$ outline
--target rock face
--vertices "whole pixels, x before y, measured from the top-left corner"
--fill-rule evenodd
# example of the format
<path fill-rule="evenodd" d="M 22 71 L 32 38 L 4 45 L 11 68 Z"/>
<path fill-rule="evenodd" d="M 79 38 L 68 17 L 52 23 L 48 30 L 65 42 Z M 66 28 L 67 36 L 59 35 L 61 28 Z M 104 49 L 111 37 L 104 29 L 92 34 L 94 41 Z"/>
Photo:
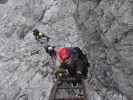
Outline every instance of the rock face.
<path fill-rule="evenodd" d="M 48 95 L 49 97 L 50 90 L 53 85 L 52 78 L 50 74 L 51 70 L 51 67 L 55 67 L 57 65 L 51 65 L 51 60 L 48 54 L 45 53 L 43 46 L 36 42 L 32 34 L 32 29 L 38 28 L 42 32 L 46 33 L 51 39 L 49 44 L 54 45 L 55 44 L 57 51 L 59 47 L 68 46 L 74 46 L 83 45 L 82 40 L 78 38 L 78 32 L 75 21 L 73 17 L 73 14 L 75 10 L 75 6 L 72 1 L 64 0 L 0 0 L 0 100 L 48 100 Z M 57 64 L 59 62 L 57 59 Z"/>
<path fill-rule="evenodd" d="M 49 93 L 51 88 L 53 84 L 50 73 L 52 67 L 58 66 L 59 62 L 57 58 L 57 64 L 51 66 L 51 60 L 48 54 L 45 53 L 44 47 L 35 41 L 31 31 L 36 28 L 45 33 L 52 38 L 48 44 L 55 45 L 57 52 L 60 47 L 78 46 L 83 49 L 86 53 L 91 64 L 90 71 L 88 74 L 88 78 L 86 83 L 87 87 L 87 92 L 89 100 L 133 100 L 132 92 L 133 94 L 133 74 L 132 76 L 133 69 L 132 44 L 133 40 L 132 33 L 133 29 L 132 4 L 132 0 L 0 0 L 0 100 L 48 100 Z"/>
<path fill-rule="evenodd" d="M 133 76 L 132 72 L 133 66 L 132 60 L 133 62 L 133 43 L 133 19 L 132 4 L 133 4 L 132 0 L 73 0 L 76 5 L 77 5 L 76 12 L 74 13 L 74 17 L 77 24 L 77 26 L 82 33 L 81 36 L 85 44 L 86 49 L 88 52 L 88 57 L 92 63 L 93 75 L 97 80 L 98 82 L 95 83 L 101 83 L 103 87 L 110 88 L 114 89 L 114 88 L 126 96 L 129 100 L 133 100 L 133 95 L 132 97 L 133 89 Z M 103 90 L 98 90 L 101 91 Z M 108 99 L 111 100 L 113 99 Z"/>

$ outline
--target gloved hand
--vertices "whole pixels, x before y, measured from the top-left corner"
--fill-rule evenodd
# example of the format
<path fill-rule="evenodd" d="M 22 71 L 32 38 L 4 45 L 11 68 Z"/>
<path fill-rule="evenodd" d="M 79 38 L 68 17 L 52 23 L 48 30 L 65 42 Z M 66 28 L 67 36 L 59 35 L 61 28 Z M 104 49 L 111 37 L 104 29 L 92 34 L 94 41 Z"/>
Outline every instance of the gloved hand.
<path fill-rule="evenodd" d="M 60 68 L 58 69 L 54 72 L 54 73 L 57 79 L 57 77 L 63 77 L 64 76 L 66 72 L 65 69 L 61 68 Z"/>

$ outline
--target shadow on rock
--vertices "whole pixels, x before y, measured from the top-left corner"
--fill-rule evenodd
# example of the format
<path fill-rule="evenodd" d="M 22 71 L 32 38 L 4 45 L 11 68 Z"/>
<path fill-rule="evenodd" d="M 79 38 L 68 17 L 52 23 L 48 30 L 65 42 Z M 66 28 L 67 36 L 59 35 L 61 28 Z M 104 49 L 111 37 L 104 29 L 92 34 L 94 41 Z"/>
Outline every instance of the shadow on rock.
<path fill-rule="evenodd" d="M 0 0 L 0 4 L 4 4 L 8 2 L 8 0 Z"/>

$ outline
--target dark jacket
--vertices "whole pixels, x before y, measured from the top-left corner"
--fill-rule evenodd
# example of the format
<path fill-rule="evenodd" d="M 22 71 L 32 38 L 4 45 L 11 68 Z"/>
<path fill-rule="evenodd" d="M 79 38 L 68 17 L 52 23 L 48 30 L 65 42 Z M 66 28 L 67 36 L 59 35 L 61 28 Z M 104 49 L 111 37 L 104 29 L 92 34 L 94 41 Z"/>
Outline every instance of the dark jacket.
<path fill-rule="evenodd" d="M 73 57 L 70 57 L 69 59 L 62 63 L 60 67 L 68 70 L 69 74 L 73 77 L 77 77 L 78 78 L 82 77 L 86 77 L 86 76 L 88 72 L 88 67 L 81 59 Z"/>

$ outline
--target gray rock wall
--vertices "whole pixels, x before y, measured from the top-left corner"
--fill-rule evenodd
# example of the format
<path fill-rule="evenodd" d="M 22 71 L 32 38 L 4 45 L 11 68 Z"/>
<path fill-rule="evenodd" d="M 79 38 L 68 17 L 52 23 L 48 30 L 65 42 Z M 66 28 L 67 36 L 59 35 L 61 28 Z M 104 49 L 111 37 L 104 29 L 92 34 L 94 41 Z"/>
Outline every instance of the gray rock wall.
<path fill-rule="evenodd" d="M 97 78 L 99 84 L 100 82 L 104 87 L 113 89 L 113 87 L 123 94 L 125 95 L 131 100 L 133 99 L 132 92 L 133 94 L 133 77 L 132 73 L 133 65 L 133 57 L 132 53 L 133 45 L 133 15 L 132 11 L 133 1 L 131 0 L 73 0 L 76 5 L 77 5 L 76 12 L 74 13 L 74 17 L 77 24 L 77 26 L 82 33 L 81 36 L 85 44 L 86 51 L 88 51 L 88 57 L 90 60 L 92 64 L 93 75 Z"/>
<path fill-rule="evenodd" d="M 50 57 L 45 52 L 43 46 L 36 42 L 32 34 L 32 29 L 38 28 L 42 32 L 46 34 L 51 37 L 50 44 L 56 46 L 58 52 L 59 47 L 68 46 L 75 46 L 82 45 L 82 39 L 78 39 L 78 33 L 74 18 L 73 19 L 73 14 L 75 10 L 75 6 L 72 1 L 64 0 L 0 0 L 0 100 L 48 100 L 50 90 L 53 85 L 52 77 L 50 73 L 51 73 L 51 67 L 56 67 L 56 65 L 52 65 Z M 57 59 L 57 65 L 59 62 Z"/>
<path fill-rule="evenodd" d="M 49 56 L 45 53 L 43 46 L 36 42 L 32 34 L 32 30 L 36 28 L 45 33 L 51 37 L 50 44 L 56 46 L 57 52 L 60 47 L 67 46 L 78 46 L 84 50 L 88 57 L 88 59 L 91 63 L 90 71 L 88 74 L 88 78 L 86 81 L 87 89 L 86 87 L 89 100 L 128 100 L 126 99 L 132 100 L 133 99 L 132 95 L 133 91 L 132 87 L 133 83 L 132 66 L 132 27 L 132 0 L 0 0 L 0 100 L 48 100 L 49 93 L 51 88 L 53 84 L 50 73 L 51 71 L 50 67 L 57 66 L 59 62 L 57 59 L 57 65 L 51 65 L 51 60 Z"/>

